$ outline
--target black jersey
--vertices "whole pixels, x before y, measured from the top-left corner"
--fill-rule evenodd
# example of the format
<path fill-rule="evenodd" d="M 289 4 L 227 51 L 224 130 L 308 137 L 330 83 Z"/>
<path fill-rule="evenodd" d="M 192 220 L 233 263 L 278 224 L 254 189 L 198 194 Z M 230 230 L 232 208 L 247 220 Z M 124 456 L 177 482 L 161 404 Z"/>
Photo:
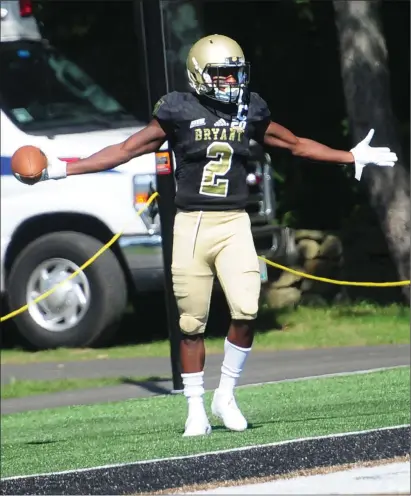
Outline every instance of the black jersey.
<path fill-rule="evenodd" d="M 175 201 L 177 208 L 188 211 L 199 210 L 209 211 L 241 209 L 245 208 L 248 195 L 245 166 L 250 153 L 249 148 L 250 138 L 261 142 L 270 120 L 270 113 L 266 103 L 257 93 L 251 93 L 246 124 L 237 121 L 237 105 L 221 103 L 190 92 L 172 92 L 161 98 L 154 108 L 153 115 L 159 122 L 165 131 L 176 158 L 176 168 L 175 173 L 177 188 Z"/>

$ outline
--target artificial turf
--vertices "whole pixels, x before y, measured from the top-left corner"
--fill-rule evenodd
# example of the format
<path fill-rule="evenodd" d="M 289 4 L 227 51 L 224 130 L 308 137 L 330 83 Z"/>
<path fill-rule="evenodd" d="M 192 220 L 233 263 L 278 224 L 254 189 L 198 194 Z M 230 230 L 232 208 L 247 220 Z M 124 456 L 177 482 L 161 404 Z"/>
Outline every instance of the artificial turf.
<path fill-rule="evenodd" d="M 161 396 L 114 403 L 62 408 L 6 415 L 2 417 L 2 451 L 1 476 L 25 475 L 176 456 L 268 443 L 299 438 L 409 424 L 410 420 L 410 368 L 398 368 L 379 372 L 245 387 L 237 389 L 237 401 L 251 424 L 249 429 L 242 433 L 230 432 L 212 418 L 213 433 L 205 438 L 182 438 L 186 411 L 186 402 L 183 396 Z M 206 393 L 206 403 L 209 410 L 211 395 Z"/>

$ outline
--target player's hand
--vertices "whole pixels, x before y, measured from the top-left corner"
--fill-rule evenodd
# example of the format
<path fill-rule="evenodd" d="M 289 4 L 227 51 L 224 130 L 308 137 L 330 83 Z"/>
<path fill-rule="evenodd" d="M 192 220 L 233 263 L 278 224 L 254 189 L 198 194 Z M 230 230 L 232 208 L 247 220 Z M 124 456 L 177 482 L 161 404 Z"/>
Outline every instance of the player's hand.
<path fill-rule="evenodd" d="M 43 172 L 40 181 L 49 180 L 47 179 L 52 179 L 56 180 L 66 178 L 67 174 L 67 163 L 53 156 L 47 155 L 47 168 Z"/>
<path fill-rule="evenodd" d="M 397 161 L 397 155 L 387 147 L 370 147 L 369 144 L 374 134 L 374 129 L 371 129 L 366 137 L 353 148 L 350 150 L 355 159 L 355 178 L 360 181 L 363 169 L 366 165 L 371 165 L 393 167 Z"/>

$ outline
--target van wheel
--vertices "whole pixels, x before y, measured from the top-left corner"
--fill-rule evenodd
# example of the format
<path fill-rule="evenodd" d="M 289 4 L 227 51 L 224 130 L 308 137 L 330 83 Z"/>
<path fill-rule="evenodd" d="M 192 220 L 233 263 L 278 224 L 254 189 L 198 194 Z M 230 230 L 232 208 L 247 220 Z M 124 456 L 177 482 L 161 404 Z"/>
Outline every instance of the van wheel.
<path fill-rule="evenodd" d="M 118 261 L 111 250 L 107 250 L 82 272 L 56 289 L 52 294 L 40 302 L 31 304 L 27 310 L 15 318 L 15 322 L 21 334 L 37 349 L 64 347 L 86 347 L 107 342 L 117 329 L 127 304 L 127 290 L 124 274 Z M 65 231 L 45 235 L 30 243 L 19 255 L 13 264 L 8 280 L 8 297 L 11 309 L 17 309 L 49 290 L 72 274 L 102 247 L 102 243 L 92 237 L 81 233 Z"/>

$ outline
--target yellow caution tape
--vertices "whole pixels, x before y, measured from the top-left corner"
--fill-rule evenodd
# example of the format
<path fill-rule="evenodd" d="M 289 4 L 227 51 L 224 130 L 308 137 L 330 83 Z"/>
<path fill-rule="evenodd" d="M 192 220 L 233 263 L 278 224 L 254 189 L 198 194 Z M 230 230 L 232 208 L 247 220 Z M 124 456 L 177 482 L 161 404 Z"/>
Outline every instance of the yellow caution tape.
<path fill-rule="evenodd" d="M 80 267 L 68 277 L 64 280 L 60 282 L 49 290 L 35 298 L 27 304 L 19 308 L 0 318 L 0 322 L 3 322 L 12 318 L 22 313 L 27 310 L 29 306 L 37 303 L 43 300 L 52 294 L 53 294 L 56 289 L 75 277 L 82 271 L 90 265 L 102 254 L 115 243 L 122 234 L 126 228 L 123 228 L 123 230 L 113 236 L 111 240 L 102 247 L 88 260 Z M 158 195 L 158 193 L 154 192 L 147 201 L 145 205 L 136 212 L 139 217 L 149 206 Z"/>
<path fill-rule="evenodd" d="M 72 274 L 68 277 L 49 290 L 34 299 L 27 304 L 18 309 L 13 311 L 6 315 L 0 318 L 0 323 L 8 320 L 22 313 L 28 309 L 30 305 L 36 304 L 49 296 L 59 287 L 76 276 L 90 265 L 102 254 L 115 243 L 125 230 L 125 227 L 122 231 L 114 235 L 111 240 L 102 247 L 88 260 Z M 410 280 L 391 282 L 362 282 L 342 281 L 316 276 L 303 272 L 295 270 L 271 261 L 261 256 L 259 258 L 267 264 L 271 266 L 305 278 L 312 279 L 318 281 L 337 285 L 352 286 L 375 287 L 394 287 L 410 285 Z M 142 208 L 138 210 L 137 215 L 139 216 L 145 211 L 158 195 L 156 191 L 150 197 Z"/>

